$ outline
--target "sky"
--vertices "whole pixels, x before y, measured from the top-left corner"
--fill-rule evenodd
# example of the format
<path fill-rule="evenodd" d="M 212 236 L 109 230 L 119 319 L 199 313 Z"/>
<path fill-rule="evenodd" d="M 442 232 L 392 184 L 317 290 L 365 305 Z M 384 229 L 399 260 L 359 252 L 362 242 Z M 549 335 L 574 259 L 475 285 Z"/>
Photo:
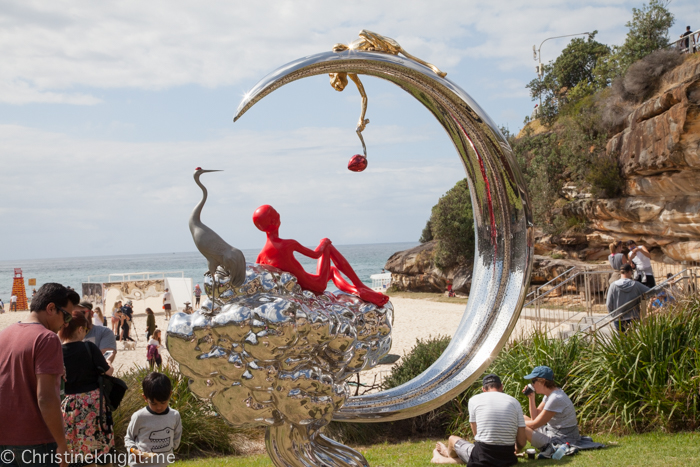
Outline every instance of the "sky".
<path fill-rule="evenodd" d="M 252 212 L 263 203 L 273 205 L 282 216 L 281 235 L 314 247 L 325 236 L 338 245 L 416 241 L 438 198 L 465 176 L 457 155 L 441 127 L 421 105 L 398 87 L 373 77 L 362 78 L 369 100 L 367 117 L 371 120 L 364 133 L 370 165 L 362 174 L 346 170 L 348 158 L 362 150 L 354 130 L 361 102 L 354 86 L 338 94 L 323 75 L 291 83 L 263 99 L 234 124 L 232 118 L 242 96 L 270 71 L 300 57 L 330 50 L 335 43 L 352 41 L 363 28 L 395 39 L 410 53 L 436 65 L 473 97 L 495 122 L 517 133 L 534 106 L 525 85 L 536 76 L 532 47 L 549 37 L 598 30 L 597 41 L 621 45 L 636 2 L 610 0 L 585 2 L 547 1 L 416 1 L 388 2 L 266 1 L 122 1 L 116 2 L 4 0 L 0 5 L 0 163 L 0 260 L 194 251 L 194 245 L 187 226 L 190 212 L 202 195 L 192 178 L 194 167 L 224 171 L 201 176 L 210 193 L 201 220 L 238 248 L 261 248 L 265 236 L 252 225 Z M 696 2 L 676 0 L 668 7 L 677 18 L 670 35 L 675 38 L 698 14 Z M 570 38 L 545 41 L 541 49 L 543 63 L 555 59 Z"/>

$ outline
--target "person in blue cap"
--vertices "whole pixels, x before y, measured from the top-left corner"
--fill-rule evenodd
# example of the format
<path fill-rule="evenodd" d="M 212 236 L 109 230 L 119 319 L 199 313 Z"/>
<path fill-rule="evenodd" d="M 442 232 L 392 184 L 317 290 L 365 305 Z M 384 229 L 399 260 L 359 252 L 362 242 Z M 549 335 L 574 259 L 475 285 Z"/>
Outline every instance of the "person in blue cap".
<path fill-rule="evenodd" d="M 525 416 L 526 432 L 527 439 L 535 448 L 542 449 L 549 444 L 561 444 L 568 443 L 575 445 L 581 438 L 578 427 L 576 411 L 573 404 L 565 392 L 555 384 L 553 370 L 546 366 L 539 366 L 534 368 L 532 372 L 523 378 L 530 380 L 535 392 L 527 391 L 527 385 L 523 390 L 529 399 L 529 407 L 530 417 Z M 544 395 L 543 399 L 539 406 L 536 405 L 536 394 Z"/>

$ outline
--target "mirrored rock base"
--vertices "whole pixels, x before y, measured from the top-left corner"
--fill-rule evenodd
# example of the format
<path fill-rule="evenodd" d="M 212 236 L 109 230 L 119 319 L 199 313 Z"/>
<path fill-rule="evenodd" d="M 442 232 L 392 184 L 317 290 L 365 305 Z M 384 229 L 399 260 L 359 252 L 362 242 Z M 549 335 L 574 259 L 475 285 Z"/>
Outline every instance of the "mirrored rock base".
<path fill-rule="evenodd" d="M 361 371 L 373 367 L 390 350 L 394 308 L 390 302 L 380 307 L 339 291 L 320 295 L 301 290 L 294 276 L 269 266 L 247 263 L 245 282 L 239 287 L 232 287 L 224 270 L 218 270 L 215 277 L 205 276 L 205 292 L 212 298 L 191 314 L 179 313 L 171 318 L 167 334 L 167 346 L 171 355 L 179 364 L 181 373 L 188 378 L 190 388 L 198 397 L 210 400 L 215 408 L 226 420 L 239 427 L 267 426 L 266 443 L 268 452 L 277 466 L 316 466 L 320 465 L 361 466 L 368 465 L 362 455 L 321 435 L 321 431 L 350 396 L 347 380 Z"/>

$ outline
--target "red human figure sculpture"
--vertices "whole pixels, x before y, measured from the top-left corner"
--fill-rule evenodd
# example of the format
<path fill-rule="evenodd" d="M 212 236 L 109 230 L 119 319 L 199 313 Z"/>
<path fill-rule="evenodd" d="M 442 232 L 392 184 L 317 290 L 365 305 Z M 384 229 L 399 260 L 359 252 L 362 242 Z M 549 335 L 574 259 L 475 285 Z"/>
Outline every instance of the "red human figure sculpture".
<path fill-rule="evenodd" d="M 327 238 L 321 240 L 318 247 L 314 250 L 305 247 L 295 240 L 279 238 L 280 216 L 274 208 L 268 205 L 263 205 L 256 209 L 253 216 L 253 222 L 259 230 L 266 232 L 267 236 L 265 245 L 255 261 L 259 264 L 266 264 L 290 273 L 296 276 L 298 284 L 304 289 L 309 290 L 317 294 L 322 294 L 326 288 L 327 282 L 332 279 L 334 284 L 342 291 L 359 297 L 378 306 L 382 306 L 388 302 L 389 297 L 373 290 L 363 284 L 349 263 Z M 308 274 L 294 256 L 294 252 L 298 252 L 303 255 L 317 260 L 317 274 Z M 353 284 L 348 283 L 342 276 L 341 273 L 346 275 Z"/>

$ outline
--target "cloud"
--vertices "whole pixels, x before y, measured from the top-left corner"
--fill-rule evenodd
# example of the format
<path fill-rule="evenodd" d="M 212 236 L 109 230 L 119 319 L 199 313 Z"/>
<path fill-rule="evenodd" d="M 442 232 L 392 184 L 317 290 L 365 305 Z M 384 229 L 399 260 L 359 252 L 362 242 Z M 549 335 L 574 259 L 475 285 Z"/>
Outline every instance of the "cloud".
<path fill-rule="evenodd" d="M 440 196 L 464 176 L 458 157 L 414 155 L 424 137 L 414 130 L 388 127 L 379 130 L 375 146 L 390 145 L 405 153 L 405 158 L 380 157 L 370 158 L 370 166 L 363 174 L 350 173 L 345 166 L 357 143 L 344 144 L 348 130 L 333 128 L 307 128 L 284 132 L 247 131 L 205 141 L 153 142 L 136 143 L 81 139 L 14 125 L 0 125 L 0 145 L 5 149 L 4 172 L 11 175 L 0 184 L 0 208 L 6 229 L 0 255 L 5 258 L 73 256 L 192 250 L 193 246 L 187 227 L 188 214 L 202 195 L 190 176 L 195 166 L 225 170 L 217 174 L 207 174 L 201 178 L 210 192 L 202 219 L 231 243 L 244 248 L 260 246 L 261 238 L 249 218 L 260 204 L 273 204 L 283 216 L 284 234 L 310 245 L 326 236 L 339 244 L 416 240 L 432 206 Z"/>
<path fill-rule="evenodd" d="M 125 2 L 21 1 L 5 1 L 0 16 L 0 41 L 3 45 L 3 65 L 0 77 L 0 101 L 13 103 L 32 102 L 63 102 L 77 104 L 93 104 L 100 101 L 93 96 L 70 93 L 75 87 L 160 89 L 191 84 L 213 87 L 241 84 L 298 57 L 330 48 L 334 43 L 355 40 L 359 29 L 366 28 L 394 37 L 409 52 L 448 70 L 477 59 L 495 58 L 501 71 L 511 71 L 519 67 L 532 67 L 532 45 L 547 37 L 594 29 L 602 31 L 600 38 L 621 40 L 624 36 L 623 19 L 630 18 L 633 2 L 597 1 L 582 5 L 556 0 L 539 2 L 517 1 L 490 3 L 454 0 L 437 3 L 411 0 L 398 4 L 391 2 L 325 2 L 320 0 L 268 2 L 221 1 L 199 2 L 175 1 Z M 549 41 L 543 48 L 543 62 L 554 58 L 568 41 Z M 686 2 L 680 2 L 673 7 L 683 8 Z"/>

